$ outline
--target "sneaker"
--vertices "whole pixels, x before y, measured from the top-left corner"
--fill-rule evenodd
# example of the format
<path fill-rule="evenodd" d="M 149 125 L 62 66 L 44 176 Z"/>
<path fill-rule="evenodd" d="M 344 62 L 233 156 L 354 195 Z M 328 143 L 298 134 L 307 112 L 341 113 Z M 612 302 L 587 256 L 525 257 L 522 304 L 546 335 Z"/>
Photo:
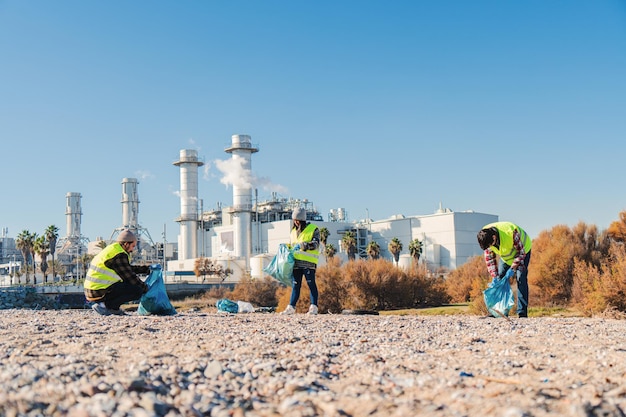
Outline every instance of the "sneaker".
<path fill-rule="evenodd" d="M 309 310 L 307 314 L 310 315 L 317 315 L 318 313 L 318 307 L 315 305 L 311 304 Z"/>
<path fill-rule="evenodd" d="M 290 315 L 295 314 L 295 309 L 293 306 L 289 305 L 288 305 L 286 309 L 282 312 L 279 314 L 284 315 Z"/>
<path fill-rule="evenodd" d="M 96 303 L 92 305 L 92 309 L 99 314 L 105 316 L 111 315 L 111 311 L 110 310 L 106 308 L 105 304 L 102 302 L 98 303 Z"/>

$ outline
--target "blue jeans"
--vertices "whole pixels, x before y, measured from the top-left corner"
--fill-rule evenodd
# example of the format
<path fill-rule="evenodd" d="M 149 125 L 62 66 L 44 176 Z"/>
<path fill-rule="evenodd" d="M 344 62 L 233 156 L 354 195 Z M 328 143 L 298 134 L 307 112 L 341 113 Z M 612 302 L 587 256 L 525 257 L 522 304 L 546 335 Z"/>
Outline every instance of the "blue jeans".
<path fill-rule="evenodd" d="M 528 304 L 529 292 L 527 276 L 528 276 L 528 266 L 530 262 L 531 254 L 530 250 L 526 255 L 525 259 L 522 262 L 523 268 L 519 267 L 515 274 L 517 285 L 517 314 L 520 316 L 527 316 L 528 312 Z M 510 266 L 500 260 L 499 269 L 500 278 L 509 270 Z"/>
<path fill-rule="evenodd" d="M 310 291 L 310 300 L 312 304 L 317 306 L 318 300 L 318 290 L 316 284 L 315 277 L 316 269 L 306 269 L 294 268 L 293 273 L 293 280 L 292 278 L 293 285 L 289 304 L 295 308 L 300 295 L 303 276 L 306 280 L 307 284 Z"/>

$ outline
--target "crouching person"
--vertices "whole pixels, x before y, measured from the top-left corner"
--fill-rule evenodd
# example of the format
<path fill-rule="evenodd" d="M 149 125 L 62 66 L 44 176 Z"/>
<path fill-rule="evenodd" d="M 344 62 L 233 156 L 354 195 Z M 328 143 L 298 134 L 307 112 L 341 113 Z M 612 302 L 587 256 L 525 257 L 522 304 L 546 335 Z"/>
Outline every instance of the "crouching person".
<path fill-rule="evenodd" d="M 147 285 L 137 276 L 136 271 L 130 264 L 130 254 L 135 248 L 137 244 L 137 238 L 130 230 L 124 230 L 119 234 L 116 242 L 109 245 L 93 258 L 88 269 L 84 283 L 84 292 L 87 300 L 95 303 L 91 308 L 101 315 L 123 315 L 127 314 L 120 308 L 122 304 L 139 299 L 148 289 Z"/>

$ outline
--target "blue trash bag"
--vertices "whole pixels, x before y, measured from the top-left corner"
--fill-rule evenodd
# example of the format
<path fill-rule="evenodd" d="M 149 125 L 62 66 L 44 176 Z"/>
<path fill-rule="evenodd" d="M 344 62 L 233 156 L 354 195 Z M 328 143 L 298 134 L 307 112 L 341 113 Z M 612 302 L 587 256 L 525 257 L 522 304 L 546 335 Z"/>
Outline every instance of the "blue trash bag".
<path fill-rule="evenodd" d="M 292 275 L 293 275 L 294 259 L 293 254 L 289 249 L 286 244 L 280 244 L 277 253 L 268 266 L 263 269 L 263 271 L 285 285 L 291 287 L 293 286 Z"/>
<path fill-rule="evenodd" d="M 238 313 L 239 309 L 239 307 L 238 303 L 225 298 L 217 301 L 216 306 L 218 310 L 218 311 L 230 313 Z"/>
<path fill-rule="evenodd" d="M 495 317 L 504 317 L 508 316 L 510 310 L 515 304 L 513 293 L 508 278 L 495 278 L 483 292 L 484 300 L 489 313 Z"/>
<path fill-rule="evenodd" d="M 150 273 L 145 282 L 149 288 L 147 292 L 142 295 L 137 311 L 138 315 L 176 315 L 177 313 L 175 309 L 172 305 L 167 294 L 163 279 L 161 265 L 159 264 L 154 264 L 150 266 Z"/>

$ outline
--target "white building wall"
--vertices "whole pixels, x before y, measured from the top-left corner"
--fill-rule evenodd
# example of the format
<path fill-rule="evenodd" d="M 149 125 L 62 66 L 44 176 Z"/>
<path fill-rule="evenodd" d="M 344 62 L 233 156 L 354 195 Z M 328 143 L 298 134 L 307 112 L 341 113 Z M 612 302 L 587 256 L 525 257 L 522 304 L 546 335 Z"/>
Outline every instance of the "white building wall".
<path fill-rule="evenodd" d="M 452 270 L 456 269 L 470 258 L 482 254 L 481 250 L 476 240 L 476 234 L 484 225 L 498 220 L 498 216 L 483 213 L 447 211 L 430 215 L 406 217 L 396 216 L 394 218 L 361 224 L 338 222 L 314 222 L 319 228 L 326 227 L 329 231 L 328 243 L 332 243 L 337 249 L 337 257 L 343 261 L 347 261 L 347 255 L 341 248 L 341 240 L 345 232 L 357 227 L 367 229 L 369 238 L 380 245 L 382 257 L 391 261 L 392 257 L 387 248 L 389 242 L 396 236 L 403 246 L 400 256 L 404 264 L 410 261 L 409 243 L 418 238 L 424 245 L 423 253 L 421 258 L 432 272 L 441 268 Z M 255 270 L 255 274 L 276 254 L 280 243 L 289 243 L 292 220 L 282 220 L 276 222 L 257 224 L 252 222 L 252 232 L 253 246 L 260 248 L 260 252 L 251 254 L 255 264 L 246 266 L 238 264 L 230 281 L 235 282 L 242 278 L 244 273 Z M 206 256 L 224 262 L 239 263 L 235 251 L 235 224 L 227 224 L 216 227 L 205 233 L 204 240 L 211 243 L 206 244 Z M 326 264 L 322 254 L 320 265 Z"/>

